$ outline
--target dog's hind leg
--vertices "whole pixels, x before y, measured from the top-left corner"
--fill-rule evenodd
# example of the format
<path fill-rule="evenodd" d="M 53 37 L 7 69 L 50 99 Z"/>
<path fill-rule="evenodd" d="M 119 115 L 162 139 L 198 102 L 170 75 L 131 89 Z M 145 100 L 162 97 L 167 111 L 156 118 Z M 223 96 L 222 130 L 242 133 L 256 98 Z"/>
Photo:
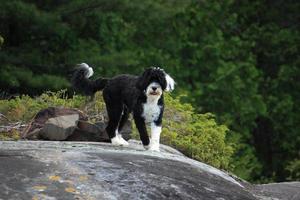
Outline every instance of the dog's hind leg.
<path fill-rule="evenodd" d="M 106 128 L 106 131 L 111 140 L 111 142 L 113 145 L 124 146 L 128 146 L 128 142 L 122 138 L 123 137 L 119 134 L 118 129 L 119 124 L 123 110 L 122 104 L 114 105 L 111 104 L 107 102 L 106 105 L 108 115 L 109 119 L 108 124 Z"/>
<path fill-rule="evenodd" d="M 121 119 L 119 123 L 118 129 L 119 133 L 120 133 L 122 129 L 129 117 L 129 111 L 127 107 L 125 106 L 124 106 Z"/>
<path fill-rule="evenodd" d="M 129 144 L 128 143 L 122 136 L 121 131 L 123 127 L 127 121 L 129 117 L 129 111 L 125 105 L 123 108 L 123 110 L 120 122 L 119 123 L 118 128 L 116 134 L 116 135 L 119 139 L 120 140 L 124 143 L 125 143 Z"/>

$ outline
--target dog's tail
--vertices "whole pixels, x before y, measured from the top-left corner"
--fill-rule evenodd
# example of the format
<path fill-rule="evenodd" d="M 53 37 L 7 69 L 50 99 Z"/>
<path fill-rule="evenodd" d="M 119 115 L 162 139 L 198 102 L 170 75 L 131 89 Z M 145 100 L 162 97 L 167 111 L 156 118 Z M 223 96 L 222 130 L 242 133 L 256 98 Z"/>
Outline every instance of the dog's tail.
<path fill-rule="evenodd" d="M 78 65 L 78 66 L 75 70 L 72 76 L 71 81 L 72 85 L 75 90 L 84 94 L 85 95 L 89 96 L 93 96 L 95 92 L 96 92 L 103 89 L 106 85 L 109 79 L 107 78 L 99 78 L 95 80 L 91 80 L 89 79 L 93 74 L 94 73 L 92 68 L 90 67 L 85 63 L 82 63 Z"/>

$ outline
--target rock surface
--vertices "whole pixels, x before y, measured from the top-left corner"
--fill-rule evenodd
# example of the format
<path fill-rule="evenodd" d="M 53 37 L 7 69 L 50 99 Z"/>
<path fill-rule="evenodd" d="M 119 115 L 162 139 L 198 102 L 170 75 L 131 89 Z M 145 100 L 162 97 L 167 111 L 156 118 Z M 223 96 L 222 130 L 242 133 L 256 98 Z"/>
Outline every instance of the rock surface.
<path fill-rule="evenodd" d="M 268 200 L 272 199 L 277 200 L 299 200 L 300 198 L 300 182 L 285 182 L 281 183 L 273 183 L 267 184 L 257 185 L 254 187 L 254 191 L 257 197 L 264 200 Z"/>
<path fill-rule="evenodd" d="M 167 146 L 162 145 L 161 152 L 145 151 L 137 141 L 130 140 L 130 147 L 115 147 L 107 143 L 65 142 L 37 141 L 0 141 L 0 200 L 42 199 L 49 200 L 61 199 L 65 200 L 72 199 L 120 199 L 124 200 L 129 199 L 203 199 L 229 200 L 240 199 L 244 200 L 253 199 L 300 199 L 299 190 L 299 183 L 268 185 L 253 185 L 235 178 L 219 170 L 207 165 L 185 157 L 179 152 Z"/>

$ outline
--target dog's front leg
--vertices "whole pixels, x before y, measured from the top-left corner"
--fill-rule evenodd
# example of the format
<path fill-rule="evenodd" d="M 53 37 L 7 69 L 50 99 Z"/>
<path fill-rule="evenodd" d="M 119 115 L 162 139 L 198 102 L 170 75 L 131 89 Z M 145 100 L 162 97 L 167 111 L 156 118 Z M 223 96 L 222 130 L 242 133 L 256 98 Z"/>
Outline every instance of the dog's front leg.
<path fill-rule="evenodd" d="M 151 123 L 151 137 L 150 146 L 149 150 L 155 151 L 159 151 L 160 140 L 160 136 L 162 128 L 161 125 L 156 125 L 155 123 Z"/>
<path fill-rule="evenodd" d="M 137 128 L 139 132 L 140 138 L 143 144 L 145 149 L 148 149 L 149 148 L 149 144 L 150 142 L 145 123 L 144 118 L 143 118 L 139 116 L 134 116 L 135 123 Z"/>

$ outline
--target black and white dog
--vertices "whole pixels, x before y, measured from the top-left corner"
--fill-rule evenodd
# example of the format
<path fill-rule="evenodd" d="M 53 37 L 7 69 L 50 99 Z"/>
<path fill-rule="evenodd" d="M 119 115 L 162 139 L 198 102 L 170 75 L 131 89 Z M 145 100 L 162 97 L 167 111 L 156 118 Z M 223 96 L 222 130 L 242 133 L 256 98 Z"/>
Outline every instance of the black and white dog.
<path fill-rule="evenodd" d="M 119 75 L 109 79 L 105 78 L 99 78 L 96 80 L 92 80 L 88 79 L 93 75 L 93 69 L 86 64 L 82 62 L 73 74 L 72 81 L 73 87 L 87 95 L 92 95 L 99 90 L 103 90 L 103 97 L 105 102 L 109 120 L 106 130 L 111 140 L 111 144 L 127 146 L 128 142 L 122 138 L 121 134 L 119 133 L 125 123 L 128 119 L 130 113 L 132 112 L 135 123 L 140 135 L 140 138 L 145 148 L 150 150 L 159 151 L 160 134 L 162 129 L 162 120 L 164 108 L 164 102 L 163 91 L 171 91 L 174 89 L 175 81 L 162 69 L 153 67 L 145 70 L 141 76 L 126 75 Z M 146 125 L 150 125 L 151 131 L 151 141 L 147 133 Z"/>

